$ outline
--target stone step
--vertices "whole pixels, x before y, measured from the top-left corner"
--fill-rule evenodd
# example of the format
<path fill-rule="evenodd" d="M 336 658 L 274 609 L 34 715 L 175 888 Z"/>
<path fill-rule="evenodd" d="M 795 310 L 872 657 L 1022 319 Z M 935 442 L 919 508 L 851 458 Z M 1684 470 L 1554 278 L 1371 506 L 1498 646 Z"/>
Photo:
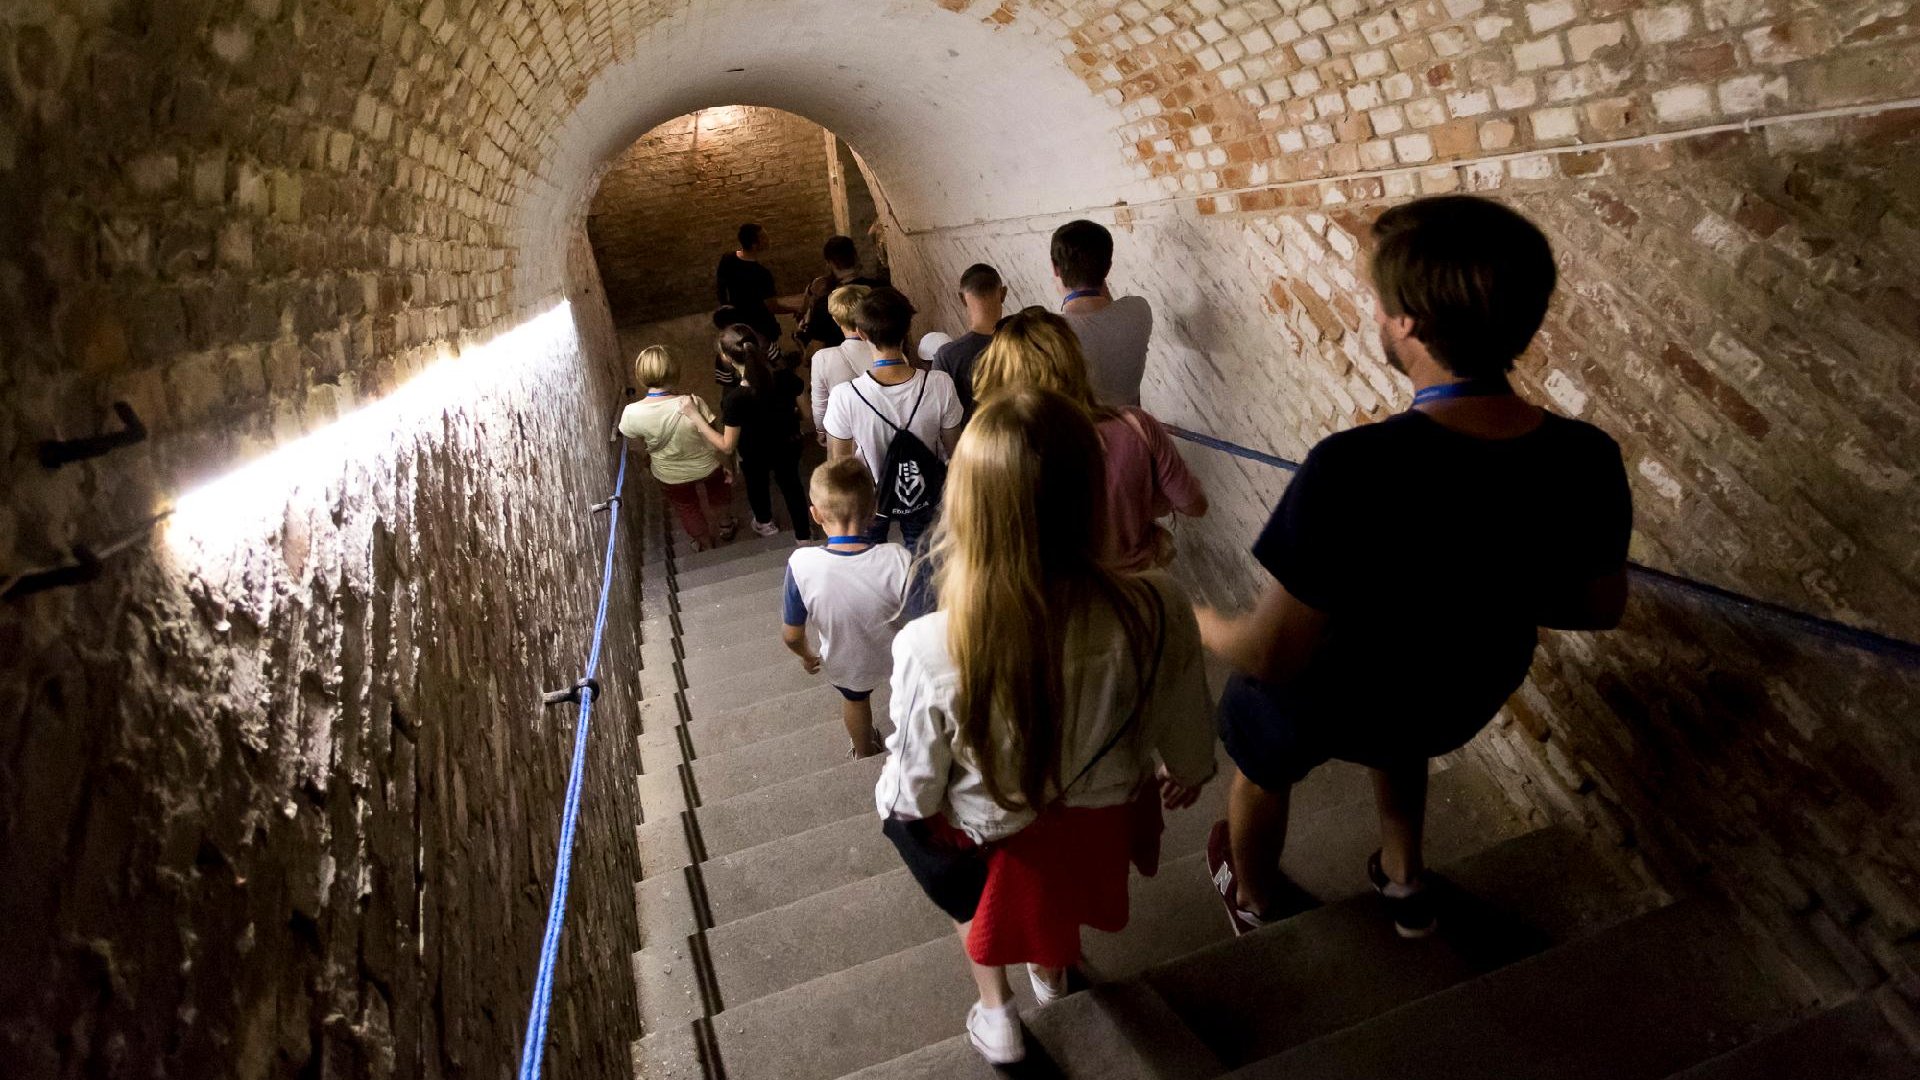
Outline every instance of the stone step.
<path fill-rule="evenodd" d="M 697 757 L 693 763 L 694 779 L 703 802 L 717 802 L 761 788 L 844 765 L 849 744 L 843 723 L 836 718 L 711 757 Z M 884 714 L 876 712 L 876 726 L 883 735 L 891 729 Z"/>
<path fill-rule="evenodd" d="M 1883 1018 L 1872 999 L 1862 998 L 1823 1012 L 1676 1074 L 1672 1080 L 1807 1080 L 1811 1078 L 1845 1078 L 1849 1080 L 1920 1080 L 1920 1056 L 1909 1050 Z"/>
<path fill-rule="evenodd" d="M 797 659 L 786 647 L 777 632 L 769 636 L 744 639 L 729 646 L 716 646 L 700 652 L 690 654 L 680 661 L 689 687 L 703 687 L 737 676 L 741 673 L 779 665 L 797 665 Z"/>
<path fill-rule="evenodd" d="M 736 647 L 744 641 L 765 640 L 779 642 L 782 624 L 781 613 L 777 604 L 762 609 L 758 608 L 741 612 L 728 619 L 702 622 L 696 625 L 680 620 L 677 631 L 682 654 L 690 655 L 716 648 L 725 649 Z M 652 640 L 676 634 L 674 623 L 663 617 L 642 622 L 642 632 L 645 639 Z"/>
<path fill-rule="evenodd" d="M 678 574 L 725 565 L 736 560 L 775 551 L 791 551 L 794 546 L 793 536 L 783 533 L 764 538 L 756 536 L 747 529 L 743 513 L 740 533 L 730 542 L 702 552 L 692 551 L 690 542 L 682 535 L 675 534 L 675 568 Z M 664 561 L 664 552 L 659 557 L 647 560 L 656 563 Z"/>
<path fill-rule="evenodd" d="M 762 567 L 733 564 L 737 569 L 730 575 L 712 580 L 703 580 L 698 584 L 690 584 L 684 578 L 680 580 L 676 598 L 684 610 L 743 595 L 771 597 L 774 604 L 779 604 L 786 571 L 786 559 L 781 559 L 776 563 Z"/>
<path fill-rule="evenodd" d="M 708 859 L 701 867 L 715 927 L 794 903 L 807 897 L 902 867 L 893 845 L 882 835 L 880 819 L 869 804 L 861 812 L 772 842 Z"/>
<path fill-rule="evenodd" d="M 741 851 L 873 809 L 873 793 L 884 759 L 879 756 L 847 762 L 832 769 L 752 791 L 715 803 L 705 803 L 697 813 L 708 857 Z"/>
<path fill-rule="evenodd" d="M 682 592 L 695 590 L 764 572 L 771 568 L 784 568 L 794 548 L 790 542 L 783 546 L 776 546 L 743 555 L 731 560 L 691 568 L 677 563 L 675 584 Z"/>
<path fill-rule="evenodd" d="M 683 637 L 708 626 L 739 621 L 750 615 L 771 615 L 777 628 L 781 611 L 781 591 L 777 586 L 721 595 L 709 595 L 707 599 L 690 604 L 684 601 L 676 601 Z M 667 614 L 666 596 L 648 599 L 643 606 L 643 619 L 656 619 Z"/>
<path fill-rule="evenodd" d="M 1427 940 L 1404 941 L 1394 933 L 1381 902 L 1370 890 L 1284 920 L 1249 936 L 1199 950 L 1147 973 L 1144 977 L 1222 1061 L 1234 1066 L 1266 1058 L 1565 941 L 1639 913 L 1650 903 L 1638 887 L 1603 868 L 1584 841 L 1556 828 L 1501 842 L 1457 862 L 1433 860 L 1454 886 L 1443 898 L 1441 933 Z M 1226 916 L 1216 898 L 1212 915 L 1224 928 Z"/>
<path fill-rule="evenodd" d="M 1657 1080 L 1733 1047 L 1760 1029 L 1779 1026 L 1790 1007 L 1745 950 L 1727 916 L 1702 900 L 1686 900 L 1421 999 L 1233 1072 L 1233 1080 L 1307 1080 L 1472 1077 L 1483 1080 L 1553 1077 L 1557 1080 Z"/>
<path fill-rule="evenodd" d="M 832 686 L 821 685 L 763 701 L 738 709 L 697 717 L 689 723 L 689 733 L 698 757 L 711 757 L 735 749 L 811 727 L 840 715 L 842 698 Z M 884 711 L 883 690 L 874 695 L 876 716 Z"/>
<path fill-rule="evenodd" d="M 712 929 L 707 936 L 723 1003 L 729 1008 L 955 933 L 952 922 L 929 901 L 903 867 Z"/>
<path fill-rule="evenodd" d="M 1047 1007 L 1031 1010 L 1022 1017 L 1027 1033 L 1027 1060 L 1013 1070 L 1001 1070 L 987 1064 L 961 1035 L 852 1074 L 847 1080 L 1001 1080 L 1011 1072 L 1076 1080 L 1210 1080 L 1225 1068 L 1191 1035 L 1152 990 L 1137 981 L 1096 986 L 1068 996 Z"/>
<path fill-rule="evenodd" d="M 797 657 L 789 653 L 784 658 L 771 664 L 759 664 L 741 671 L 730 677 L 698 684 L 690 683 L 685 693 L 693 721 L 696 725 L 704 715 L 727 712 L 759 702 L 818 687 L 833 688 L 822 673 L 806 673 Z"/>

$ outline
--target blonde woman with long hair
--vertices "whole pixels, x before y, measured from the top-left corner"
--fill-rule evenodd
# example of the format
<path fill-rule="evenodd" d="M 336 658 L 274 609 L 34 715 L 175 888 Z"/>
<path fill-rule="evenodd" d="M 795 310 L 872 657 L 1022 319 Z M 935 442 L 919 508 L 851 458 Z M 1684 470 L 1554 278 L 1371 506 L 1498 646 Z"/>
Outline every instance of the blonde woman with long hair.
<path fill-rule="evenodd" d="M 984 402 L 955 451 L 932 553 L 939 610 L 909 624 L 895 640 L 890 754 L 875 794 L 887 833 L 930 898 L 954 920 L 968 950 L 981 998 L 966 1017 L 972 1045 L 996 1065 L 1021 1060 L 1025 1047 L 1004 966 L 1025 962 L 1042 1005 L 1067 991 L 1067 970 L 1079 961 L 1082 924 L 1113 932 L 1126 924 L 1128 862 L 1150 873 L 1157 862 L 1159 809 L 1189 806 L 1214 770 L 1214 742 L 1197 628 L 1183 591 L 1163 574 L 1119 574 L 1106 562 L 1100 534 L 1103 448 L 1084 407 L 1052 391 L 1017 387 Z"/>
<path fill-rule="evenodd" d="M 1173 554 L 1171 534 L 1155 520 L 1172 512 L 1195 517 L 1205 515 L 1209 506 L 1201 483 L 1187 468 L 1165 427 L 1147 411 L 1136 407 L 1106 407 L 1097 402 L 1082 349 L 1070 325 L 1061 316 L 1031 306 L 1008 319 L 995 334 L 973 373 L 973 393 L 980 402 L 1011 387 L 1030 386 L 1051 390 L 1078 404 L 1093 419 L 1105 452 L 1104 474 L 1106 490 L 1104 530 L 1108 562 L 1119 570 L 1137 571 L 1169 562 Z"/>

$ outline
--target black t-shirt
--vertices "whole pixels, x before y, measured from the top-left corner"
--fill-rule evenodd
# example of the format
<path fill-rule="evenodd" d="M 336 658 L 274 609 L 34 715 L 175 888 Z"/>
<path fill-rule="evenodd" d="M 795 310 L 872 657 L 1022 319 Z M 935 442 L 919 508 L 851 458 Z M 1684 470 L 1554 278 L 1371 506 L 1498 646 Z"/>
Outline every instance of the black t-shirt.
<path fill-rule="evenodd" d="M 845 335 L 831 316 L 828 303 L 832 293 L 839 288 L 853 286 L 879 287 L 883 284 L 878 279 L 862 275 L 853 276 L 843 281 L 832 275 L 824 275 L 810 284 L 808 291 L 811 301 L 806 317 L 805 335 L 802 340 L 818 344 L 822 347 L 835 347 L 845 342 Z"/>
<path fill-rule="evenodd" d="M 743 458 L 756 458 L 792 452 L 799 444 L 799 418 L 797 397 L 806 390 L 805 384 L 790 370 L 778 370 L 773 373 L 773 385 L 764 392 L 758 388 L 744 385 L 732 387 L 725 392 L 722 403 L 722 425 L 741 429 L 738 451 Z"/>
<path fill-rule="evenodd" d="M 778 339 L 781 333 L 777 319 L 768 307 L 768 301 L 778 294 L 772 272 L 758 262 L 742 259 L 737 254 L 730 252 L 721 257 L 716 272 L 716 293 L 719 305 L 736 307 L 740 318 L 770 340 Z"/>
<path fill-rule="evenodd" d="M 1440 739 L 1450 722 L 1484 724 L 1526 678 L 1542 612 L 1624 565 L 1631 526 L 1630 494 L 1619 446 L 1595 426 L 1551 414 L 1527 435 L 1501 440 L 1480 439 L 1450 430 L 1417 410 L 1334 435 L 1314 447 L 1252 550 L 1257 560 L 1298 599 L 1329 615 L 1325 640 L 1294 688 L 1318 708 L 1388 722 L 1411 720 Z"/>
<path fill-rule="evenodd" d="M 972 377 L 975 364 L 992 340 L 992 335 L 969 331 L 945 344 L 937 351 L 933 360 L 933 367 L 948 374 L 954 381 L 966 418 L 970 419 L 975 409 L 975 401 L 972 388 Z"/>

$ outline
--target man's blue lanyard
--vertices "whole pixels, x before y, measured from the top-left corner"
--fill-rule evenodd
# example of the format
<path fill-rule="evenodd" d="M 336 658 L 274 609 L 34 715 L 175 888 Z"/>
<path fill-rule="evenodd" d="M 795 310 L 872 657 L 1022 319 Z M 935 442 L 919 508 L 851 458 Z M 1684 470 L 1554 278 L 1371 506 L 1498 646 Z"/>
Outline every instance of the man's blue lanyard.
<path fill-rule="evenodd" d="M 1499 376 L 1431 386 L 1416 392 L 1412 403 L 1416 406 L 1438 401 L 1462 398 L 1501 396 L 1513 394 L 1510 382 L 1503 376 Z"/>
<path fill-rule="evenodd" d="M 1071 291 L 1062 299 L 1062 306 L 1083 298 L 1102 296 L 1104 290 L 1096 288 L 1094 289 L 1080 289 Z"/>

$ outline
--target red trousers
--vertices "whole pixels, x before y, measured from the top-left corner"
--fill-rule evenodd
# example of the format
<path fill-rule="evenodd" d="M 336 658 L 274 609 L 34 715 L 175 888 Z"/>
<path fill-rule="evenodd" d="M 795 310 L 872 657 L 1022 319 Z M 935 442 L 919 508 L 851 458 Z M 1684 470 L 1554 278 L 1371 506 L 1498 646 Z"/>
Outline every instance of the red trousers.
<path fill-rule="evenodd" d="M 724 467 L 719 467 L 702 479 L 683 483 L 662 485 L 664 496 L 679 518 L 683 528 L 691 539 L 703 543 L 709 539 L 712 530 L 700 501 L 700 492 L 704 489 L 709 504 L 714 512 L 724 520 L 731 516 L 732 486 L 730 475 Z"/>

